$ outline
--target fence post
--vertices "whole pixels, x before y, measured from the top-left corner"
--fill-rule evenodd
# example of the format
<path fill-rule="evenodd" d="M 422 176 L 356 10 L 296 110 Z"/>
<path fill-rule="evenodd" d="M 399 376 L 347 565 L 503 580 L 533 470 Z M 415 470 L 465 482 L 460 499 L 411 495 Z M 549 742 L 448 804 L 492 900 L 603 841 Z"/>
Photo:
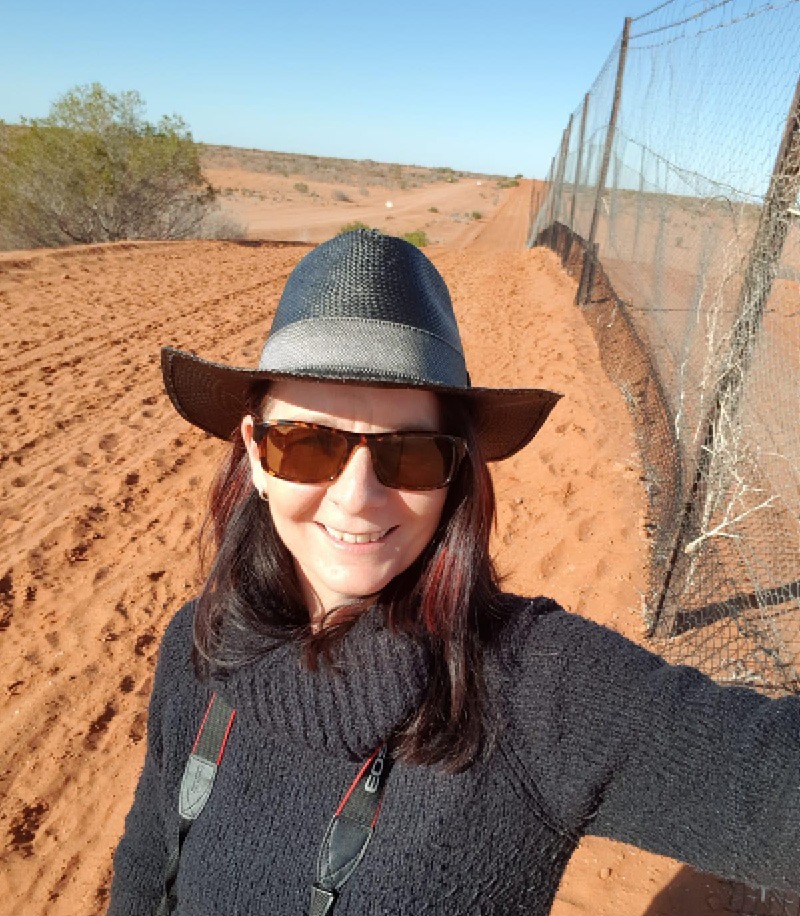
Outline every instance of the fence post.
<path fill-rule="evenodd" d="M 575 299 L 576 305 L 585 305 L 589 298 L 594 284 L 595 273 L 598 257 L 599 246 L 596 242 L 589 246 L 585 247 L 581 269 L 581 273 Z"/>
<path fill-rule="evenodd" d="M 635 262 L 637 259 L 639 245 L 642 201 L 644 200 L 645 186 L 645 179 L 646 149 L 643 144 L 641 148 L 639 182 L 639 191 L 637 199 L 637 213 L 635 226 L 631 260 Z"/>
<path fill-rule="evenodd" d="M 613 101 L 608 126 L 599 176 L 594 208 L 592 218 L 588 240 L 588 247 L 592 246 L 596 240 L 597 227 L 601 202 L 605 188 L 618 115 L 621 96 L 621 92 L 628 47 L 631 21 L 631 17 L 625 17 L 622 33 Z"/>
<path fill-rule="evenodd" d="M 692 523 L 702 483 L 706 478 L 714 456 L 716 431 L 723 413 L 731 416 L 736 413 L 766 304 L 777 270 L 788 230 L 788 215 L 800 190 L 800 80 L 798 80 L 767 193 L 753 241 L 741 288 L 737 310 L 738 314 L 733 326 L 730 350 L 719 381 L 713 405 L 705 424 L 706 431 L 691 489 L 679 522 L 661 590 L 647 634 L 652 637 L 662 619 L 668 634 L 673 631 L 678 608 L 673 607 L 667 614 L 664 610 L 672 578 L 683 547 L 695 534 Z"/>
<path fill-rule="evenodd" d="M 547 180 L 532 179 L 531 202 L 527 241 L 527 247 L 532 248 L 536 242 L 536 236 L 534 235 L 537 225 L 540 225 L 540 215 L 545 203 L 547 194 Z"/>
<path fill-rule="evenodd" d="M 556 180 L 556 197 L 557 203 L 553 211 L 553 223 L 555 223 L 560 214 L 561 204 L 561 200 L 564 184 L 564 179 L 573 119 L 573 115 L 571 114 L 568 121 L 568 125 L 563 132 L 562 136 Z M 554 242 L 556 237 L 554 227 Z"/>
<path fill-rule="evenodd" d="M 575 218 L 577 198 L 577 190 L 581 183 L 581 173 L 583 161 L 583 152 L 585 137 L 586 125 L 590 93 L 585 94 L 579 131 L 579 137 L 576 166 L 575 189 L 573 196 L 571 209 L 569 227 L 575 233 Z"/>
<path fill-rule="evenodd" d="M 552 156 L 547 180 L 549 197 L 548 208 L 548 216 L 546 222 L 545 229 L 547 233 L 547 240 L 546 244 L 550 245 L 552 241 L 552 226 L 555 201 L 554 181 L 556 168 L 556 163 L 555 156 Z"/>

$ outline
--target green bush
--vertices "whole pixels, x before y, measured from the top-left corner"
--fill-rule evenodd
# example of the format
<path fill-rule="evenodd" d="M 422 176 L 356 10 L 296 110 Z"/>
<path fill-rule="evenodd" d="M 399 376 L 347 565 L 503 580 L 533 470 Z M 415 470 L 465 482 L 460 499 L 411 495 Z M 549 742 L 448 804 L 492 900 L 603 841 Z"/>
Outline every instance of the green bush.
<path fill-rule="evenodd" d="M 53 104 L 47 118 L 24 119 L 18 128 L 0 123 L 0 233 L 12 238 L 18 247 L 47 246 L 138 238 L 172 239 L 196 236 L 214 204 L 215 192 L 201 174 L 199 152 L 184 121 L 177 116 L 165 117 L 153 125 L 143 118 L 144 103 L 138 93 L 130 91 L 114 95 L 97 83 L 70 90 Z"/>
<path fill-rule="evenodd" d="M 437 214 L 439 213 L 439 209 L 434 206 L 430 206 L 428 212 L 432 213 Z"/>
<path fill-rule="evenodd" d="M 477 220 L 481 220 L 483 216 L 484 215 L 480 212 L 482 211 L 475 210 L 470 214 L 472 219 Z"/>
<path fill-rule="evenodd" d="M 338 235 L 361 229 L 369 229 L 370 227 L 364 222 L 356 220 L 343 225 L 339 230 L 337 234 Z"/>
<path fill-rule="evenodd" d="M 511 188 L 519 186 L 519 180 L 516 178 L 502 178 L 497 181 L 497 187 L 501 189 Z"/>
<path fill-rule="evenodd" d="M 307 184 L 303 182 L 296 182 L 293 187 L 298 193 L 303 194 L 308 194 L 309 188 Z"/>
<path fill-rule="evenodd" d="M 423 230 L 416 230 L 403 234 L 402 238 L 408 242 L 420 248 L 424 247 L 429 244 L 429 240 L 425 231 Z"/>

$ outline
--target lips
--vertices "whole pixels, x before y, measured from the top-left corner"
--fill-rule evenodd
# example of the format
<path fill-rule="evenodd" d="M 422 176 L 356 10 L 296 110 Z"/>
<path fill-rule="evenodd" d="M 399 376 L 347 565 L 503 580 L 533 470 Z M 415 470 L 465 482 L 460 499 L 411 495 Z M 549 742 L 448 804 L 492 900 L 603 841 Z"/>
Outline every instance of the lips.
<path fill-rule="evenodd" d="M 331 538 L 342 543 L 353 544 L 361 544 L 374 543 L 380 541 L 393 529 L 391 528 L 370 532 L 358 533 L 354 533 L 342 531 L 323 524 L 322 526 Z"/>

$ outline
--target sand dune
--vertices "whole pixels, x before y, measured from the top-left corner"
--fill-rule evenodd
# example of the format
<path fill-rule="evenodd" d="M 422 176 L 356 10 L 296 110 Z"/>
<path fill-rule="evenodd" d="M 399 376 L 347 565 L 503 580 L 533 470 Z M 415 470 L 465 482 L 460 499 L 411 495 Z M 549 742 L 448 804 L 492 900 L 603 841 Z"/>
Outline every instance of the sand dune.
<path fill-rule="evenodd" d="M 196 544 L 208 484 L 223 447 L 177 417 L 162 391 L 158 360 L 159 345 L 170 343 L 222 360 L 254 363 L 283 283 L 307 247 L 256 242 L 187 242 L 158 244 L 136 243 L 0 255 L 1 352 L 2 356 L 0 494 L 4 505 L 0 538 L 0 656 L 2 660 L 0 806 L 4 837 L 0 873 L 0 912 L 68 916 L 104 912 L 114 850 L 143 759 L 147 700 L 159 638 L 173 612 L 200 585 Z M 567 395 L 533 446 L 496 469 L 500 521 L 495 547 L 511 588 L 555 596 L 566 606 L 638 638 L 646 546 L 642 531 L 644 496 L 631 425 L 621 397 L 602 372 L 591 334 L 573 303 L 574 287 L 551 252 L 524 248 L 531 185 L 497 193 L 495 219 L 449 224 L 431 255 L 452 287 L 474 380 L 484 384 L 544 384 Z M 557 915 L 672 916 L 710 913 L 722 907 L 724 886 L 618 844 L 585 842 L 571 864 L 553 913 Z M 320 205 L 320 213 L 277 208 L 270 228 L 268 208 L 250 214 L 251 235 L 317 239 L 339 228 L 343 212 Z M 481 192 L 473 180 L 470 186 L 445 185 L 397 199 L 395 226 L 408 216 L 410 229 L 430 207 L 456 207 L 454 195 Z M 458 212 L 472 205 L 462 196 Z"/>

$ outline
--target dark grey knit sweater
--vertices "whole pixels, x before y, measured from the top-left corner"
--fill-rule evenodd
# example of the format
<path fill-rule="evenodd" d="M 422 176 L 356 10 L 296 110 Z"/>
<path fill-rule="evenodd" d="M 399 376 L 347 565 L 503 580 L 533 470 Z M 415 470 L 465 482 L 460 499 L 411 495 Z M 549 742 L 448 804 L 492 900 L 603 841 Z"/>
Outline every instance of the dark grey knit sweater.
<path fill-rule="evenodd" d="M 517 601 L 497 645 L 486 650 L 486 673 L 492 709 L 501 726 L 492 752 L 459 776 L 397 763 L 390 776 L 379 824 L 364 859 L 341 895 L 334 916 L 377 914 L 521 914 L 541 916 L 549 911 L 559 880 L 580 836 L 587 832 L 611 836 L 723 875 L 780 888 L 800 888 L 800 702 L 794 698 L 772 701 L 741 688 L 721 688 L 692 669 L 673 667 L 611 632 L 541 600 Z M 317 853 L 327 824 L 362 760 L 420 702 L 428 671 L 426 654 L 408 639 L 389 634 L 376 610 L 365 615 L 345 638 L 339 662 L 342 674 L 304 669 L 296 646 L 284 645 L 230 679 L 222 692 L 238 713 L 211 798 L 186 840 L 177 884 L 180 916 L 301 916 L 307 909 Z M 148 751 L 145 766 L 117 853 L 109 914 L 120 916 L 151 914 L 160 896 L 165 854 L 165 829 L 174 829 L 178 783 L 210 693 L 193 675 L 190 661 L 192 605 L 179 611 L 163 640 L 150 709 Z"/>

